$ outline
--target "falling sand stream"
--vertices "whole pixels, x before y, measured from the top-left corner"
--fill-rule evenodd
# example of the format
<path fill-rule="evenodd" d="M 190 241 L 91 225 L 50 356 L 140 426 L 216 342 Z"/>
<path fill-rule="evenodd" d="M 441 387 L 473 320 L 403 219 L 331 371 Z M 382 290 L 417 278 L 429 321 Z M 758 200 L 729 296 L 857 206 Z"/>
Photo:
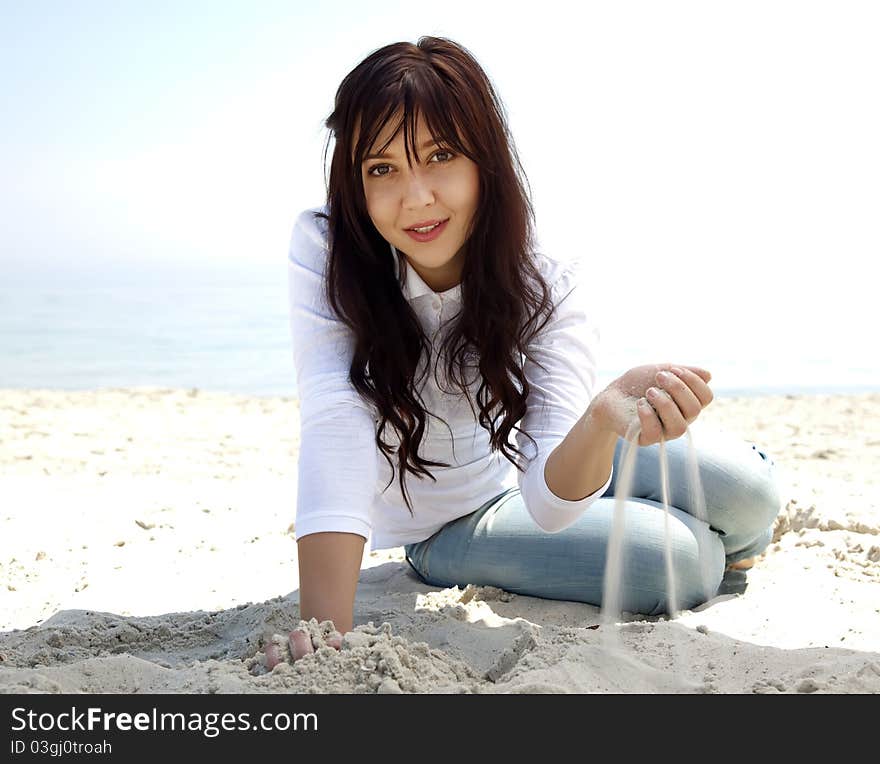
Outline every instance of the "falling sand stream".
<path fill-rule="evenodd" d="M 601 610 L 602 631 L 602 645 L 611 660 L 640 665 L 640 660 L 627 652 L 620 634 L 620 623 L 623 619 L 621 593 L 625 562 L 626 505 L 630 497 L 639 447 L 640 425 L 636 420 L 627 431 L 620 470 L 615 487 L 613 518 L 606 559 Z M 713 585 L 712 556 L 707 548 L 712 532 L 707 518 L 705 496 L 700 478 L 698 458 L 690 429 L 685 432 L 688 444 L 687 467 L 691 515 L 702 521 L 705 533 L 696 533 L 704 602 L 714 595 Z M 667 618 L 674 618 L 680 611 L 674 571 L 673 554 L 670 537 L 669 484 L 668 462 L 665 438 L 659 442 L 659 467 L 664 518 L 664 556 L 667 587 Z M 679 645 L 671 657 L 673 668 L 672 676 L 666 678 L 675 685 L 695 688 L 698 684 L 684 675 L 687 664 L 683 643 L 673 639 L 673 645 Z"/>

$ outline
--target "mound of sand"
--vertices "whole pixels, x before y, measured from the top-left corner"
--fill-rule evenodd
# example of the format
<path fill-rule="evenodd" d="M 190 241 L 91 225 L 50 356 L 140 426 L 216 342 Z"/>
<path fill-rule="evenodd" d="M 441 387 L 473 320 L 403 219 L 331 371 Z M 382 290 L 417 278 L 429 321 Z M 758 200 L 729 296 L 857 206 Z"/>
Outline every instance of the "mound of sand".
<path fill-rule="evenodd" d="M 338 651 L 321 644 L 331 624 L 300 621 L 292 531 L 298 409 L 295 401 L 181 391 L 119 390 L 96 392 L 4 391 L 0 394 L 0 428 L 12 435 L 0 442 L 0 493 L 9 498 L 0 512 L 0 572 L 7 583 L 0 593 L 0 691 L 87 693 L 880 693 L 880 505 L 878 501 L 880 396 L 799 396 L 717 399 L 701 419 L 761 445 L 777 462 L 786 504 L 776 523 L 774 541 L 752 570 L 728 572 L 716 598 L 674 619 L 624 614 L 618 624 L 604 624 L 597 607 L 526 597 L 489 587 L 438 589 L 422 584 L 403 559 L 402 548 L 364 554 L 352 630 Z M 267 644 L 285 644 L 287 634 L 300 624 L 310 629 L 317 651 L 294 663 L 285 659 L 270 672 L 263 666 Z"/>

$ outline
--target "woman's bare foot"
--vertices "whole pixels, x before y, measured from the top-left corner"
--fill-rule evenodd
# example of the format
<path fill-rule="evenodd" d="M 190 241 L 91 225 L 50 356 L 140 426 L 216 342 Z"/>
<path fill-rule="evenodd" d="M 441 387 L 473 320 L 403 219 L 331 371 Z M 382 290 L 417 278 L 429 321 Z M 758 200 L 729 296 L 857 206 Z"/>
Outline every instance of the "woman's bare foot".
<path fill-rule="evenodd" d="M 727 567 L 728 570 L 747 570 L 751 569 L 754 565 L 756 561 L 756 557 L 749 557 L 730 564 Z"/>

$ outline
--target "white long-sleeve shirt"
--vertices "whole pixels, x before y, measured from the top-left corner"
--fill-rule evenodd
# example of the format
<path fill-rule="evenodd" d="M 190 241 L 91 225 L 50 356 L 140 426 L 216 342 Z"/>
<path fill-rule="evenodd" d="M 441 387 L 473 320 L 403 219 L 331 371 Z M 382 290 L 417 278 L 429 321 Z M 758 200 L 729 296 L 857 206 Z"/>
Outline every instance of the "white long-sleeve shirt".
<path fill-rule="evenodd" d="M 537 448 L 523 435 L 515 430 L 516 445 L 530 461 L 524 474 L 500 453 L 490 451 L 489 434 L 478 422 L 464 396 L 444 381 L 441 362 L 439 375 L 445 390 L 438 389 L 432 367 L 419 388 L 427 411 L 446 419 L 454 437 L 439 419 L 428 415 L 419 453 L 423 458 L 452 465 L 429 468 L 437 482 L 407 473 L 406 484 L 414 512 L 411 516 L 399 487 L 397 454 L 391 454 L 395 475 L 374 440 L 380 419 L 374 406 L 355 391 L 348 378 L 355 336 L 330 308 L 323 289 L 329 255 L 325 220 L 313 216 L 327 207 L 304 211 L 294 225 L 288 263 L 291 331 L 301 422 L 295 538 L 326 531 L 357 533 L 370 541 L 373 550 L 422 541 L 450 522 L 472 512 L 508 488 L 519 487 L 526 508 L 537 525 L 536 532 L 557 532 L 571 525 L 607 489 L 612 475 L 597 492 L 574 502 L 553 495 L 544 476 L 545 461 L 587 409 L 596 386 L 599 327 L 589 311 L 586 290 L 579 282 L 579 262 L 561 262 L 539 253 L 537 265 L 550 287 L 556 312 L 530 344 L 530 351 L 546 370 L 525 358 L 524 372 L 531 387 L 525 417 L 517 424 L 534 438 Z M 437 351 L 444 327 L 460 310 L 461 286 L 436 294 L 404 260 L 405 280 L 402 290 Z M 397 432 L 389 425 L 383 435 L 386 442 L 398 445 Z M 388 246 L 399 280 L 401 264 Z M 479 379 L 470 387 L 475 402 Z"/>

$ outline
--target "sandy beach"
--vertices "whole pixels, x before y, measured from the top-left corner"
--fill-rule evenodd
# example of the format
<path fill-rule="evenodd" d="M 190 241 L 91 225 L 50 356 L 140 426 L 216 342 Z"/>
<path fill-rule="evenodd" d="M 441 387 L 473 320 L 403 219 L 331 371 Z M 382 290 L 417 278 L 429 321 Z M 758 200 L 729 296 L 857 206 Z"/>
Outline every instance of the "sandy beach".
<path fill-rule="evenodd" d="M 880 394 L 716 398 L 692 429 L 699 448 L 699 427 L 720 428 L 759 445 L 776 461 L 783 503 L 771 546 L 748 572 L 728 572 L 716 598 L 676 618 L 624 616 L 619 627 L 603 626 L 598 608 L 579 603 L 540 600 L 486 587 L 435 589 L 420 582 L 397 549 L 364 554 L 355 608 L 355 627 L 338 652 L 326 647 L 296 664 L 282 663 L 271 672 L 260 671 L 264 648 L 274 634 L 283 634 L 299 623 L 296 545 L 294 538 L 299 409 L 295 398 L 260 398 L 192 390 L 141 388 L 92 391 L 0 390 L 0 692 L 150 693 L 878 693 L 880 685 Z"/>

